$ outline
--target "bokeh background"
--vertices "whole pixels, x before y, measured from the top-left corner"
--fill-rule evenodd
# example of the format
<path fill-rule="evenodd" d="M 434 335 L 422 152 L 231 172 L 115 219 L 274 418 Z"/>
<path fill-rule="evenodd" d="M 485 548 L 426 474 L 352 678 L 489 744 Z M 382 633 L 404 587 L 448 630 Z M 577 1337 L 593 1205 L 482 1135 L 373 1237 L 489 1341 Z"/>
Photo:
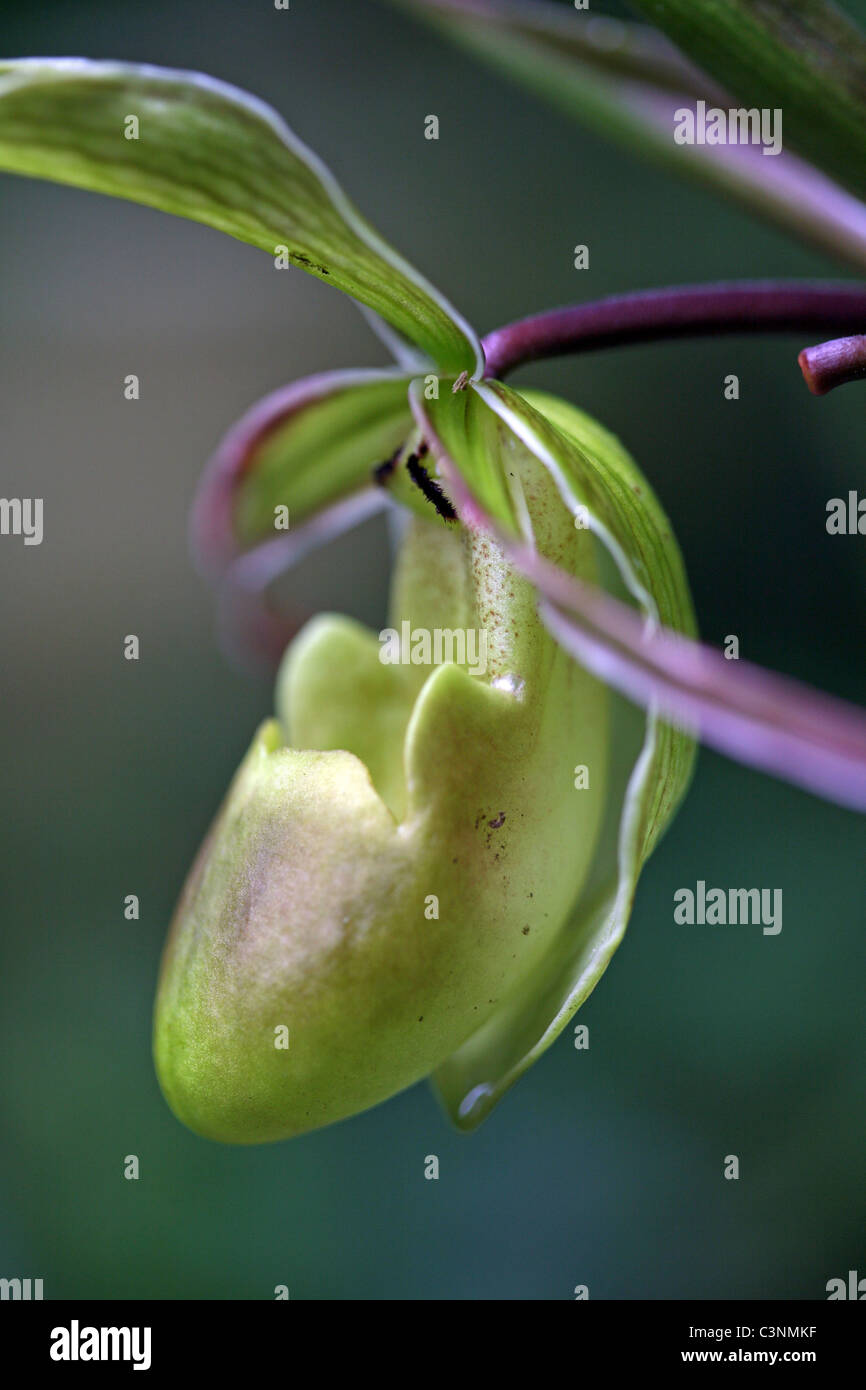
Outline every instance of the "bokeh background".
<path fill-rule="evenodd" d="M 44 1278 L 46 1298 L 263 1299 L 284 1283 L 296 1299 L 566 1299 L 584 1282 L 593 1298 L 823 1298 L 827 1279 L 866 1266 L 864 823 L 853 815 L 703 751 L 687 804 L 644 874 L 626 941 L 580 1017 L 591 1029 L 588 1053 L 567 1032 L 473 1137 L 453 1133 L 425 1084 L 328 1131 L 257 1150 L 220 1147 L 185 1132 L 163 1104 L 150 1063 L 150 1012 L 162 939 L 186 869 L 229 778 L 270 701 L 269 681 L 231 666 L 215 642 L 212 599 L 187 554 L 186 513 L 204 460 L 235 417 L 268 389 L 318 368 L 383 363 L 383 351 L 351 303 L 299 271 L 275 273 L 267 256 L 205 228 L 81 192 L 0 177 L 0 493 L 45 498 L 45 543 L 0 542 L 2 972 L 0 995 L 0 1275 Z M 610 292 L 715 277 L 840 274 L 838 268 L 713 197 L 653 172 L 374 0 L 295 0 L 281 13 L 267 0 L 151 0 L 147 3 L 5 3 L 0 14 L 3 56 L 82 54 L 201 69 L 255 91 L 282 111 L 382 231 L 483 330 L 539 308 Z M 739 634 L 742 655 L 866 703 L 866 540 L 825 534 L 826 499 L 866 485 L 863 443 L 866 388 L 854 386 L 818 402 L 806 394 L 794 359 L 803 339 L 780 337 L 638 348 L 528 369 L 517 379 L 566 394 L 620 434 L 658 489 L 684 549 L 704 637 Z M 378 520 L 303 567 L 293 591 L 312 607 L 342 607 L 381 627 L 389 561 L 385 526 Z M 673 924 L 673 892 L 696 882 L 783 888 L 784 928 L 774 939 L 751 927 L 689 928 Z M 122 378 L 140 375 L 141 401 L 123 401 Z M 139 663 L 122 660 L 123 636 L 141 638 Z M 125 894 L 140 895 L 141 921 L 123 920 Z M 573 270 L 574 244 L 591 246 L 590 270 Z M 423 140 L 424 115 L 440 115 L 441 140 Z M 723 400 L 726 373 L 740 375 L 740 401 Z M 123 1180 L 124 1155 L 140 1156 L 140 1181 Z M 440 1181 L 424 1181 L 424 1156 L 440 1156 Z M 740 1155 L 740 1181 L 722 1179 L 728 1153 Z"/>

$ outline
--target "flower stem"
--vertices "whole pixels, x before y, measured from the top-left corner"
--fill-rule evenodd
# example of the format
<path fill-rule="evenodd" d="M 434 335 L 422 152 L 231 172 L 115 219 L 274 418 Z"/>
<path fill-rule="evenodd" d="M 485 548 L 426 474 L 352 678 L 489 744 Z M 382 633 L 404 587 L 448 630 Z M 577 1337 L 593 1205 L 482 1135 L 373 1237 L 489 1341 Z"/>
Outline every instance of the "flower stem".
<path fill-rule="evenodd" d="M 866 336 L 859 335 L 832 340 L 802 350 L 798 357 L 800 367 L 810 391 L 816 395 L 823 395 L 841 385 L 866 377 Z"/>
<path fill-rule="evenodd" d="M 759 332 L 850 332 L 866 328 L 866 289 L 842 282 L 744 281 L 658 289 L 620 295 L 538 314 L 494 330 L 482 341 L 486 357 L 485 376 L 500 378 L 526 363 L 559 355 L 637 343 L 686 337 Z M 799 361 L 807 383 L 816 395 L 866 373 L 866 337 L 855 337 L 803 350 Z"/>

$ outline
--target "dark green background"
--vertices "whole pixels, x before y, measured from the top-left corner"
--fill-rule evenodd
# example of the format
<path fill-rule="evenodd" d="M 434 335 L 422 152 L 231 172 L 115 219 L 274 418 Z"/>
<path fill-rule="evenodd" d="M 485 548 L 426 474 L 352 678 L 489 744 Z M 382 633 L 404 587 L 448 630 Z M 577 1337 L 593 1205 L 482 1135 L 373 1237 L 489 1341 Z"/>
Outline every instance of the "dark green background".
<path fill-rule="evenodd" d="M 199 470 L 222 432 L 251 401 L 297 374 L 385 360 L 355 308 L 326 287 L 206 228 L 73 190 L 3 176 L 0 180 L 0 494 L 45 497 L 45 544 L 0 543 L 2 575 L 2 970 L 0 998 L 0 1275 L 44 1278 L 46 1297 L 269 1298 L 280 1283 L 296 1298 L 567 1298 L 584 1282 L 593 1298 L 823 1298 L 827 1279 L 865 1267 L 864 830 L 856 816 L 703 752 L 688 802 L 644 875 L 626 942 L 582 1014 L 592 1047 L 577 1053 L 568 1030 L 472 1138 L 453 1133 L 424 1085 L 335 1128 L 265 1149 L 226 1149 L 185 1132 L 162 1103 L 150 1062 L 150 1010 L 162 938 L 188 863 L 257 721 L 269 711 L 270 685 L 227 664 L 214 641 L 212 598 L 191 568 L 184 527 Z M 641 166 L 385 7 L 356 0 L 294 0 L 287 14 L 263 0 L 119 4 L 64 2 L 0 10 L 2 56 L 79 53 L 206 70 L 270 100 L 329 164 L 364 212 L 483 330 L 534 309 L 620 290 L 714 277 L 838 274 L 837 268 L 724 204 Z M 826 499 L 866 485 L 863 386 L 817 401 L 805 392 L 794 360 L 802 338 L 643 347 L 535 368 L 516 379 L 563 392 L 619 432 L 657 488 L 684 548 L 703 634 L 715 643 L 736 632 L 743 655 L 865 703 L 866 539 L 825 534 Z M 389 557 L 379 522 L 304 567 L 294 586 L 311 606 L 345 606 L 380 627 Z M 696 882 L 784 889 L 784 931 L 675 926 L 672 892 Z M 141 662 L 122 660 L 122 637 L 140 635 Z M 140 374 L 141 402 L 123 401 L 122 378 Z M 123 896 L 140 894 L 141 922 L 123 920 Z M 590 244 L 591 270 L 572 269 L 575 243 Z M 740 375 L 740 402 L 722 399 L 726 373 Z M 425 114 L 441 117 L 439 143 L 423 140 Z M 424 1156 L 440 1156 L 440 1182 L 423 1180 Z M 141 1180 L 123 1180 L 123 1157 L 139 1155 Z M 727 1153 L 740 1155 L 740 1181 L 722 1179 Z"/>

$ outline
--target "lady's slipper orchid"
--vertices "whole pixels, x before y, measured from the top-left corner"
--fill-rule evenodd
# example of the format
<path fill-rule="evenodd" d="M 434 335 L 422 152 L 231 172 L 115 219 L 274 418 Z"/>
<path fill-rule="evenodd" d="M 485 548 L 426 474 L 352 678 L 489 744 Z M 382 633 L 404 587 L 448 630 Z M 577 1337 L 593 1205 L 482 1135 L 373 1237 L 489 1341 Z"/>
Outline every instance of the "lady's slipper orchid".
<path fill-rule="evenodd" d="M 399 361 L 393 370 L 324 373 L 269 396 L 228 434 L 207 475 L 194 513 L 195 546 L 232 593 L 262 587 L 281 566 L 387 500 L 414 513 L 396 560 L 388 652 L 374 634 L 339 616 L 316 617 L 285 650 L 277 683 L 276 716 L 260 728 L 191 871 L 166 949 L 156 1008 L 155 1056 L 162 1087 L 177 1115 L 204 1136 L 241 1143 L 279 1139 L 355 1114 L 430 1073 L 454 1121 L 471 1128 L 560 1032 L 603 972 L 626 927 L 641 867 L 680 803 L 692 768 L 695 732 L 726 751 L 854 806 L 866 807 L 866 736 L 862 714 L 739 662 L 737 671 L 692 640 L 693 618 L 679 550 L 649 484 L 614 438 L 573 406 L 539 392 L 517 392 L 493 378 L 522 361 L 582 345 L 739 325 L 763 304 L 764 326 L 850 326 L 864 315 L 864 294 L 841 288 L 739 287 L 629 298 L 525 321 L 479 342 L 464 320 L 361 219 L 329 174 L 271 110 L 234 89 L 195 75 L 106 63 L 31 60 L 0 65 L 0 166 L 132 198 L 217 226 L 345 290 L 372 313 Z M 139 137 L 123 137 L 127 112 L 137 113 Z"/>

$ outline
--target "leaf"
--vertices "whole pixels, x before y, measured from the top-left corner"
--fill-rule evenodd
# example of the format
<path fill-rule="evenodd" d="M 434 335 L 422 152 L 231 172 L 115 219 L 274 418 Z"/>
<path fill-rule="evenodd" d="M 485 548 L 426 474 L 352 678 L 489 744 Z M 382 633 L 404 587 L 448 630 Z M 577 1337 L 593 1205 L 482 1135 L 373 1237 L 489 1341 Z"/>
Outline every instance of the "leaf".
<path fill-rule="evenodd" d="M 375 232 L 351 204 L 330 173 L 270 107 L 236 88 L 203 75 L 148 66 L 74 59 L 29 59 L 0 63 L 0 168 L 126 198 L 204 223 L 274 255 L 285 246 L 290 262 L 350 295 L 381 316 L 446 370 L 477 372 L 482 358 L 474 334 L 446 300 Z M 137 138 L 126 138 L 130 116 L 138 120 Z"/>
<path fill-rule="evenodd" d="M 829 0 L 632 0 L 633 7 L 663 30 L 687 54 L 747 106 L 783 110 L 784 141 L 862 198 L 866 193 L 866 34 Z"/>
<path fill-rule="evenodd" d="M 400 7 L 428 20 L 464 47 L 568 114 L 674 173 L 697 181 L 727 198 L 734 197 L 753 212 L 862 270 L 866 264 L 866 205 L 785 148 L 777 157 L 764 157 L 758 148 L 747 145 L 717 146 L 674 144 L 675 113 L 700 98 L 728 106 L 731 100 L 712 78 L 678 55 L 675 49 L 649 27 L 522 0 L 396 0 Z"/>
<path fill-rule="evenodd" d="M 606 561 L 606 585 L 639 605 L 646 617 L 692 631 L 694 619 L 681 560 L 666 518 L 639 470 L 614 438 L 575 408 L 538 392 L 521 397 L 499 383 L 488 383 L 423 404 L 416 383 L 411 393 L 419 423 L 446 468 L 445 479 L 468 522 L 488 523 L 495 514 L 506 551 L 516 559 L 536 551 L 511 475 L 518 472 L 509 463 L 523 451 L 541 460 L 554 477 L 564 502 L 578 523 L 594 530 Z M 592 875 L 567 926 L 529 976 L 488 1021 L 435 1074 L 435 1085 L 452 1119 L 463 1128 L 473 1128 L 528 1067 L 551 1044 L 598 981 L 625 931 L 641 867 L 677 808 L 690 778 L 694 752 L 692 738 L 662 723 L 654 712 L 645 715 L 611 690 L 612 733 L 608 804 Z M 447 469 L 448 455 L 461 473 Z"/>

